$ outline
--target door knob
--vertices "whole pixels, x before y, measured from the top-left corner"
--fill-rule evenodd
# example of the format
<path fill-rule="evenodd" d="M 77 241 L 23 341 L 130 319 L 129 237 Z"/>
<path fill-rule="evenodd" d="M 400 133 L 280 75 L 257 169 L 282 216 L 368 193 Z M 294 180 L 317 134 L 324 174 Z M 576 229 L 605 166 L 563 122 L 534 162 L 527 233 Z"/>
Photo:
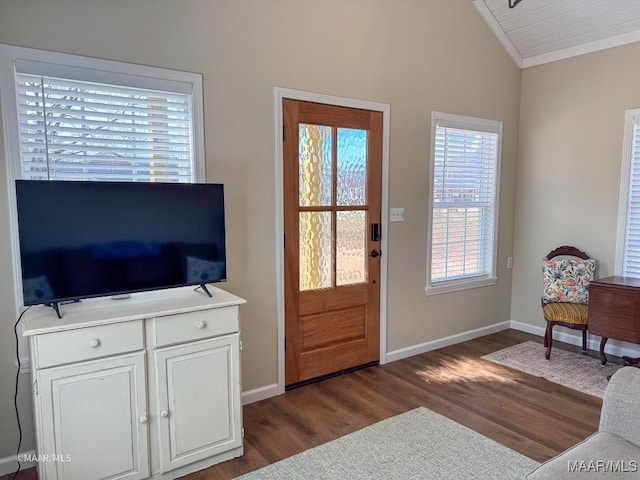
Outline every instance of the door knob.
<path fill-rule="evenodd" d="M 164 418 L 167 417 L 168 417 L 169 413 L 167 410 L 163 410 L 160 412 L 160 416 Z"/>
<path fill-rule="evenodd" d="M 381 256 L 381 251 L 379 250 L 373 249 L 375 250 L 372 250 L 369 256 L 373 258 L 377 258 L 377 257 Z"/>

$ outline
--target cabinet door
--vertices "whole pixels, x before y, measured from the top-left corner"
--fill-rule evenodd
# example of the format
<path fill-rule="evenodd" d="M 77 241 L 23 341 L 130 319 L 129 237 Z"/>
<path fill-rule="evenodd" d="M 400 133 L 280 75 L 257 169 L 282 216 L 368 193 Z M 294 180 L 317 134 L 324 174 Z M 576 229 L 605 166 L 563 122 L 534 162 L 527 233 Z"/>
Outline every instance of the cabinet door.
<path fill-rule="evenodd" d="M 40 463 L 41 478 L 49 480 L 144 479 L 149 476 L 147 415 L 146 408 L 145 351 L 133 354 L 42 370 L 37 373 L 37 406 L 40 410 L 42 429 L 39 455 L 50 455 L 49 459 Z"/>
<path fill-rule="evenodd" d="M 225 337 L 159 349 L 154 352 L 156 365 L 157 385 L 158 424 L 160 441 L 160 472 L 165 472 L 242 446 L 239 368 L 239 337 L 237 333 Z"/>

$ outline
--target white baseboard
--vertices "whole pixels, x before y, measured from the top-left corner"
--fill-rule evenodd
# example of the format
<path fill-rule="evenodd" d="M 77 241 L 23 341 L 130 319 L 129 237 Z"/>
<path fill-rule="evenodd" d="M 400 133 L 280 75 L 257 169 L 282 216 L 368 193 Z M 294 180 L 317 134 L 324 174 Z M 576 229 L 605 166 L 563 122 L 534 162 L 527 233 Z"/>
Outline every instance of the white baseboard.
<path fill-rule="evenodd" d="M 545 327 L 537 326 L 512 320 L 511 319 L 510 324 L 511 328 L 516 330 L 521 331 L 543 337 L 545 332 Z M 554 337 L 555 339 L 555 334 Z M 571 342 L 566 342 L 569 343 Z"/>
<path fill-rule="evenodd" d="M 501 331 L 505 330 L 510 328 L 510 322 L 506 321 L 484 327 L 453 335 L 432 341 L 400 349 L 387 353 L 387 363 L 392 362 L 437 349 L 445 347 Z"/>
<path fill-rule="evenodd" d="M 609 340 L 605 347 L 605 353 L 620 357 L 625 356 L 636 357 L 640 357 L 640 346 L 615 340 Z M 554 341 L 559 341 L 573 345 L 582 346 L 582 333 L 561 327 L 555 327 L 553 336 Z M 546 328 L 512 320 L 510 323 L 512 329 L 522 331 L 542 337 L 544 337 Z M 587 341 L 587 348 L 595 351 L 599 351 L 601 337 L 592 334 L 588 334 Z"/>
<path fill-rule="evenodd" d="M 279 394 L 278 385 L 279 384 L 275 383 L 247 391 L 242 393 L 242 399 L 243 405 L 245 405 L 266 399 L 275 396 Z"/>
<path fill-rule="evenodd" d="M 22 374 L 29 374 L 31 371 L 29 358 L 24 358 L 20 360 L 20 366 L 19 373 Z M 14 361 L 14 364 L 17 369 L 17 361 Z"/>
<path fill-rule="evenodd" d="M 5 458 L 0 458 L 0 476 L 7 475 L 14 473 L 18 467 L 16 454 Z M 31 461 L 29 462 L 21 462 L 21 470 L 23 470 L 37 466 L 36 462 Z M 21 456 L 35 457 L 35 450 L 25 452 L 21 453 Z"/>

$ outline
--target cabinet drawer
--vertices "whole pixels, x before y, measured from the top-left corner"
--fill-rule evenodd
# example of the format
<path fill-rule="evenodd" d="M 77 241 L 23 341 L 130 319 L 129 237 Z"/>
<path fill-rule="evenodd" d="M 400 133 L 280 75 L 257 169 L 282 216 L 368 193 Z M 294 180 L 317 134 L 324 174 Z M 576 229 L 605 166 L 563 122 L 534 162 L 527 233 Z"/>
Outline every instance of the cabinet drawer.
<path fill-rule="evenodd" d="M 143 320 L 90 327 L 39 335 L 35 339 L 35 344 L 38 367 L 42 368 L 96 358 L 143 349 L 144 345 Z"/>
<path fill-rule="evenodd" d="M 159 317 L 154 318 L 155 346 L 161 346 L 208 338 L 233 333 L 239 331 L 238 306 L 225 307 Z"/>

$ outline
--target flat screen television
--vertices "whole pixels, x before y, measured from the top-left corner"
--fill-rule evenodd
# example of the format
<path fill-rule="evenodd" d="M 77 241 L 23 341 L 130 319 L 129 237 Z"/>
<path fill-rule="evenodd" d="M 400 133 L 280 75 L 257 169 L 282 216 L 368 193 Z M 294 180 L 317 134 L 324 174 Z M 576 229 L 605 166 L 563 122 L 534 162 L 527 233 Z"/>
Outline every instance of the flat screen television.
<path fill-rule="evenodd" d="M 134 183 L 114 182 L 16 180 L 18 228 L 24 305 L 51 304 L 57 309 L 60 303 L 92 297 L 121 295 L 137 292 L 191 285 L 202 285 L 207 294 L 206 283 L 226 281 L 225 223 L 223 184 Z"/>

